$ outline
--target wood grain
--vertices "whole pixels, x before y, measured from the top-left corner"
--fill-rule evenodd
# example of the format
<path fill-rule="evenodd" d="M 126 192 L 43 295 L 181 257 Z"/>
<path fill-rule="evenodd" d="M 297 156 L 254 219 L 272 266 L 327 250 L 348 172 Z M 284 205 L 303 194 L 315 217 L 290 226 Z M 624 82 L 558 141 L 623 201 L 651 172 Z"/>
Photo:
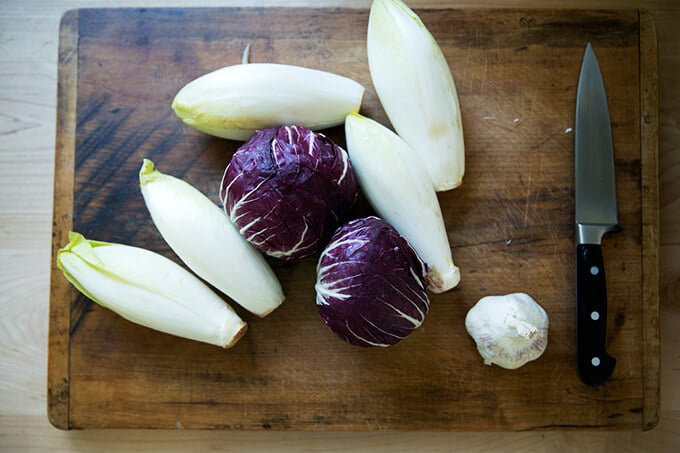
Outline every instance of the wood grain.
<path fill-rule="evenodd" d="M 654 32 L 650 18 L 635 11 L 485 10 L 420 10 L 420 14 L 442 46 L 457 81 L 467 141 L 468 169 L 464 187 L 440 196 L 456 260 L 465 274 L 458 290 L 432 297 L 433 306 L 425 325 L 408 340 L 385 351 L 354 349 L 336 339 L 321 325 L 313 305 L 314 259 L 288 264 L 272 261 L 289 300 L 265 320 L 251 319 L 248 335 L 228 352 L 147 331 L 91 303 L 60 282 L 53 285 L 51 319 L 58 318 L 50 336 L 49 409 L 54 424 L 61 427 L 207 428 L 269 430 L 492 430 L 652 428 L 658 418 L 658 295 L 654 245 L 658 238 L 656 167 L 655 63 Z M 62 50 L 77 44 L 77 62 L 60 56 L 59 127 L 55 181 L 55 248 L 65 244 L 65 231 L 71 227 L 91 238 L 143 246 L 175 258 L 154 229 L 138 193 L 137 171 L 143 157 L 153 158 L 160 170 L 182 177 L 216 200 L 219 176 L 238 143 L 209 138 L 180 124 L 167 106 L 178 88 L 204 72 L 238 62 L 245 43 L 251 43 L 253 61 L 275 61 L 320 68 L 355 78 L 368 88 L 363 113 L 386 122 L 370 84 L 365 59 L 366 10 L 256 9 L 207 10 L 83 10 L 67 15 L 62 26 Z M 605 241 L 605 255 L 619 272 L 607 272 L 610 297 L 609 349 L 620 363 L 610 383 L 594 390 L 580 383 L 574 371 L 573 254 L 573 114 L 576 83 L 584 42 L 592 41 L 603 68 L 612 115 L 622 232 Z M 541 359 L 514 372 L 484 366 L 461 323 L 467 309 L 483 295 L 528 290 L 551 315 L 550 347 Z M 341 129 L 328 132 L 343 145 Z M 354 215 L 369 211 L 360 203 Z"/>

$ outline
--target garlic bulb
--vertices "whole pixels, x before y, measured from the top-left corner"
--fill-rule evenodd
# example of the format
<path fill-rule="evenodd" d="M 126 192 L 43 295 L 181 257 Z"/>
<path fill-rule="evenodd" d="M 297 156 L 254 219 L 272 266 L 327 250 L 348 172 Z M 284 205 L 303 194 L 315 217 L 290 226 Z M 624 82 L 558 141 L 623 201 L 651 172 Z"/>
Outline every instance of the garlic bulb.
<path fill-rule="evenodd" d="M 531 297 L 524 293 L 514 293 L 502 296 L 488 296 L 481 299 L 468 311 L 465 321 L 466 329 L 476 343 L 478 351 L 483 358 L 486 365 L 495 364 L 507 369 L 516 369 L 542 355 L 548 343 L 548 316 L 544 309 Z"/>
<path fill-rule="evenodd" d="M 134 323 L 169 334 L 227 348 L 232 346 L 246 331 L 247 325 L 221 298 L 199 279 L 175 262 L 157 253 L 141 248 L 120 244 L 88 240 L 79 233 L 70 232 L 68 245 L 57 252 L 57 267 L 63 271 L 65 277 L 82 293 L 95 302 Z"/>
<path fill-rule="evenodd" d="M 359 110 L 364 92 L 364 87 L 352 79 L 329 72 L 296 66 L 268 63 L 250 63 L 228 66 L 206 74 L 188 83 L 176 95 L 172 103 L 176 115 L 188 125 L 208 134 L 223 138 L 246 141 L 257 130 L 292 124 L 301 125 L 313 130 L 321 129 L 342 124 L 347 113 Z"/>

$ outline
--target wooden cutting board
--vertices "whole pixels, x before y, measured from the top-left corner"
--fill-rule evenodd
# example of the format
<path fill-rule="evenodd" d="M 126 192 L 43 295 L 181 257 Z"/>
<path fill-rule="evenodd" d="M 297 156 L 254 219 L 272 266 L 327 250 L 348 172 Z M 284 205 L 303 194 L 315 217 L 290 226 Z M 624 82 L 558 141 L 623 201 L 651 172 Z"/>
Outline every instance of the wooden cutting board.
<path fill-rule="evenodd" d="M 250 325 L 247 334 L 230 351 L 181 339 L 133 325 L 81 296 L 53 266 L 51 286 L 48 387 L 48 418 L 59 428 L 199 428 L 245 430 L 446 430 L 649 429 L 657 423 L 659 410 L 657 99 L 656 37 L 651 15 L 634 10 L 606 11 L 448 9 L 419 11 L 449 61 L 461 101 L 468 168 L 462 188 L 439 195 L 461 281 L 455 290 L 431 297 L 431 309 L 422 327 L 400 344 L 386 349 L 362 349 L 340 341 L 322 324 L 314 303 L 315 257 L 291 263 L 270 260 L 287 296 L 285 304 L 263 320 L 235 308 Z M 146 247 L 179 261 L 158 234 L 146 210 L 138 188 L 138 170 L 144 157 L 154 160 L 160 171 L 186 179 L 217 202 L 221 172 L 240 143 L 209 137 L 182 124 L 169 108 L 172 98 L 184 84 L 206 72 L 241 61 L 244 46 L 251 44 L 251 62 L 278 62 L 318 68 L 354 78 L 367 88 L 362 113 L 388 124 L 371 84 L 366 59 L 365 36 L 369 11 L 348 9 L 106 9 L 70 11 L 61 22 L 52 263 L 71 229 L 89 238 Z M 609 294 L 608 349 L 618 362 L 611 380 L 596 389 L 580 383 L 575 362 L 573 135 L 576 86 L 586 42 L 592 42 L 602 68 L 611 110 L 621 231 L 603 241 Z M 515 371 L 485 366 L 463 324 L 466 313 L 482 296 L 520 291 L 529 293 L 548 311 L 550 322 L 549 346 L 541 358 Z M 343 128 L 333 128 L 326 133 L 344 146 Z M 361 200 L 351 215 L 365 215 L 371 209 Z"/>

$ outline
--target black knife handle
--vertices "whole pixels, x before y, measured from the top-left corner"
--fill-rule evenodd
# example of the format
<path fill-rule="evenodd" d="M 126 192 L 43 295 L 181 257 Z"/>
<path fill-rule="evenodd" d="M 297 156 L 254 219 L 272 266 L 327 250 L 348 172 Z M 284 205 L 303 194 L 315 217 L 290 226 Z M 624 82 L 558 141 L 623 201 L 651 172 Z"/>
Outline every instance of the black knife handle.
<path fill-rule="evenodd" d="M 606 353 L 607 302 L 605 272 L 601 246 L 597 244 L 578 244 L 576 250 L 576 272 L 577 276 L 576 287 L 577 322 L 577 352 L 578 370 L 581 380 L 588 385 L 595 386 L 602 384 L 609 378 L 613 371 L 616 363 L 615 359 Z"/>

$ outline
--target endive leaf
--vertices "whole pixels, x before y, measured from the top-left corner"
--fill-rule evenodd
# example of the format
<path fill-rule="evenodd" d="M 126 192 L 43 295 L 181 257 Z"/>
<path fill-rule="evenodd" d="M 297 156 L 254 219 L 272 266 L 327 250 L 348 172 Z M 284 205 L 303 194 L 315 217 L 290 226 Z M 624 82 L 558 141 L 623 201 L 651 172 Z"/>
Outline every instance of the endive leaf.
<path fill-rule="evenodd" d="M 156 170 L 152 161 L 144 159 L 139 175 L 142 195 L 155 225 L 167 243 L 191 270 L 248 310 L 259 316 L 265 316 L 281 304 L 284 297 L 279 281 L 264 257 L 242 236 L 223 210 L 196 188 L 184 181 Z"/>
<path fill-rule="evenodd" d="M 257 130 L 287 125 L 298 125 L 317 130 L 341 124 L 349 112 L 359 110 L 364 91 L 360 84 L 346 77 L 324 71 L 296 66 L 268 63 L 249 63 L 225 67 L 204 75 L 188 83 L 175 96 L 172 106 L 177 116 L 190 126 L 208 134 L 229 139 L 246 141 Z"/>
<path fill-rule="evenodd" d="M 447 234 L 437 196 L 424 167 L 408 144 L 392 131 L 373 120 L 354 113 L 346 117 L 345 126 L 348 153 L 364 194 L 377 213 L 403 236 L 428 266 L 428 288 L 437 293 L 453 288 L 459 283 L 460 273 L 453 261 Z"/>
<path fill-rule="evenodd" d="M 245 332 L 247 325 L 218 295 L 192 274 L 174 262 L 163 256 L 145 249 L 119 244 L 87 240 L 81 234 L 70 232 L 68 245 L 58 251 L 57 264 L 68 280 L 88 298 L 134 323 L 170 334 L 227 348 L 233 345 Z"/>
<path fill-rule="evenodd" d="M 396 132 L 410 145 L 422 161 L 437 191 L 447 190 L 459 186 L 462 182 L 465 166 L 463 132 L 458 98 L 451 71 L 439 46 L 419 17 L 401 0 L 373 0 L 370 12 L 367 36 L 367 49 L 370 74 L 379 99 Z"/>
<path fill-rule="evenodd" d="M 94 301 L 94 297 L 78 282 L 77 278 L 70 274 L 63 266 L 61 260 L 62 253 L 73 253 L 81 257 L 83 261 L 95 269 L 99 269 L 103 272 L 107 272 L 104 263 L 102 263 L 94 252 L 93 248 L 96 247 L 108 245 L 108 243 L 96 241 L 88 241 L 85 237 L 78 233 L 73 232 L 69 232 L 68 236 L 69 240 L 69 244 L 58 251 L 57 266 L 64 274 L 65 278 L 81 292 Z M 110 277 L 115 278 L 115 274 Z"/>

